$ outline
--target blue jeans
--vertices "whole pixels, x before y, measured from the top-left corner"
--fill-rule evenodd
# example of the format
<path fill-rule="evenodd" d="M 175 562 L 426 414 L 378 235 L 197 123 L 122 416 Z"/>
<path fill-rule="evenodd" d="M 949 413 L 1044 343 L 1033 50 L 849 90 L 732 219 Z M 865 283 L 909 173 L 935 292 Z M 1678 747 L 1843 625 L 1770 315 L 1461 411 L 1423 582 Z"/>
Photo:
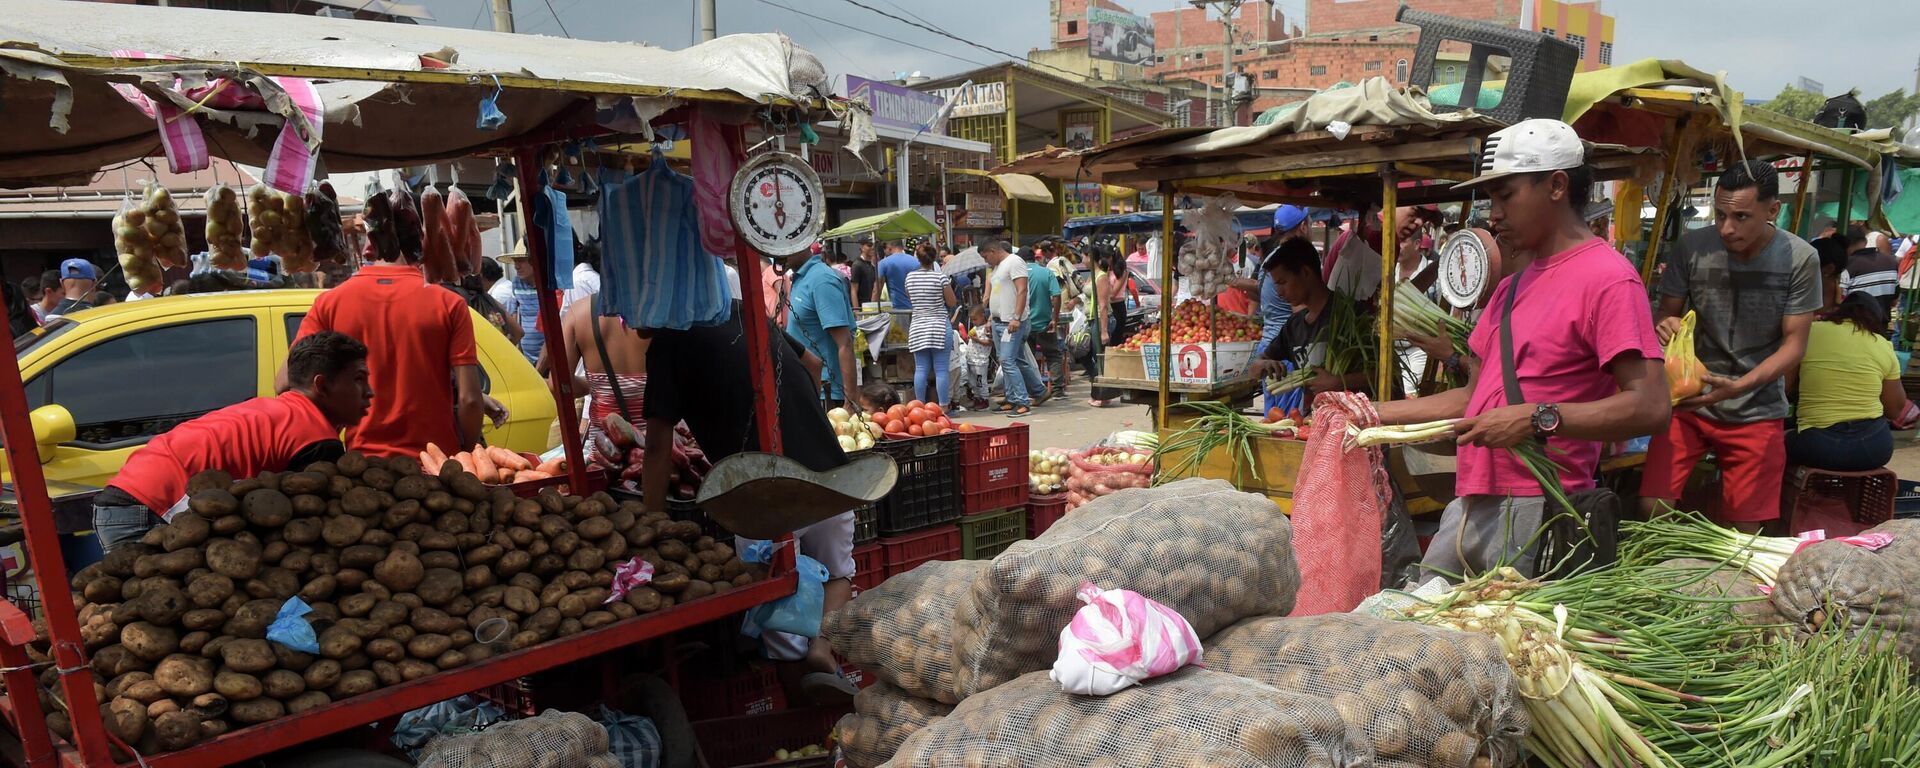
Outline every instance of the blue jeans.
<path fill-rule="evenodd" d="M 1005 322 L 993 321 L 992 336 L 1002 367 L 1002 382 L 1007 402 L 1017 406 L 1029 406 L 1032 402 L 1032 394 L 1044 391 L 1044 386 L 1037 367 L 1030 356 L 1025 353 L 1028 328 L 1023 322 L 1009 334 L 1008 326 Z"/>
<path fill-rule="evenodd" d="M 933 394 L 925 399 L 926 402 L 936 403 L 944 406 L 951 401 L 947 398 L 949 377 L 950 350 L 943 346 L 938 348 L 914 351 L 914 387 L 911 399 L 920 399 L 928 391 L 927 387 L 930 374 L 934 382 Z"/>
<path fill-rule="evenodd" d="M 1835 424 L 1824 428 L 1810 428 L 1802 431 L 1788 430 L 1785 437 L 1787 457 L 1790 464 L 1841 472 L 1857 472 L 1883 468 L 1893 455 L 1894 442 L 1889 424 L 1884 417 Z"/>
<path fill-rule="evenodd" d="M 137 541 L 160 522 L 159 517 L 152 511 L 143 505 L 115 506 L 101 506 L 95 505 L 93 513 L 94 530 L 103 552 L 110 552 L 121 543 Z"/>

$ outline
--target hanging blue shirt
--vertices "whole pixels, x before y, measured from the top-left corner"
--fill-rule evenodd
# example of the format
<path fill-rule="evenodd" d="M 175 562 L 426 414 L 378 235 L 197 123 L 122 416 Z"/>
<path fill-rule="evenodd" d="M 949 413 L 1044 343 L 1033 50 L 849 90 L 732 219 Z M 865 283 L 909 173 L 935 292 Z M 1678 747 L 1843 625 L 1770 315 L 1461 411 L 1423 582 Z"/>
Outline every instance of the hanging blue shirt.
<path fill-rule="evenodd" d="M 811 352 L 823 361 L 823 375 L 829 386 L 829 398 L 835 401 L 846 400 L 844 383 L 849 372 L 841 372 L 838 347 L 828 330 L 834 328 L 850 328 L 854 325 L 849 281 L 815 254 L 795 274 L 790 292 L 790 306 L 787 330 Z"/>
<path fill-rule="evenodd" d="M 1280 294 L 1276 283 L 1269 274 L 1262 272 L 1260 284 L 1260 310 L 1263 321 L 1263 329 L 1259 351 L 1263 351 L 1280 333 L 1292 314 L 1292 307 Z"/>
<path fill-rule="evenodd" d="M 543 171 L 539 177 L 540 192 L 531 196 L 533 207 L 533 221 L 548 244 L 547 254 L 551 285 L 561 290 L 573 289 L 573 267 L 574 245 L 571 222 L 567 214 L 567 194 L 550 186 L 547 174 Z"/>
<path fill-rule="evenodd" d="M 659 152 L 648 169 L 630 176 L 611 169 L 602 169 L 599 209 L 602 235 L 602 314 L 621 316 L 628 327 L 685 330 L 696 325 L 714 325 L 728 321 L 731 310 L 731 292 L 721 260 L 702 248 L 693 178 L 674 171 Z"/>

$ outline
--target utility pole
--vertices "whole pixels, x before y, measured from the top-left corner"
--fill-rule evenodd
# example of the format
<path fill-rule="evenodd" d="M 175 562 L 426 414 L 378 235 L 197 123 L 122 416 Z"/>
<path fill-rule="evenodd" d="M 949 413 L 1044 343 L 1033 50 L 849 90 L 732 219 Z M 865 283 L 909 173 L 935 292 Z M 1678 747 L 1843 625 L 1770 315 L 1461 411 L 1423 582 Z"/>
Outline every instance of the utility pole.
<path fill-rule="evenodd" d="M 511 0 L 491 0 L 492 18 L 494 31 L 499 32 L 511 33 L 515 32 L 514 22 L 512 13 Z"/>
<path fill-rule="evenodd" d="M 1237 107 L 1233 105 L 1236 78 L 1233 66 L 1234 27 L 1235 15 L 1245 0 L 1189 0 L 1190 4 L 1204 13 L 1208 7 L 1217 7 L 1221 12 L 1224 31 L 1222 73 L 1221 83 L 1222 89 L 1223 120 L 1228 126 L 1237 123 Z"/>
<path fill-rule="evenodd" d="M 717 30 L 715 0 L 696 0 L 697 15 L 699 28 L 699 36 L 697 42 L 713 41 L 717 35 Z"/>

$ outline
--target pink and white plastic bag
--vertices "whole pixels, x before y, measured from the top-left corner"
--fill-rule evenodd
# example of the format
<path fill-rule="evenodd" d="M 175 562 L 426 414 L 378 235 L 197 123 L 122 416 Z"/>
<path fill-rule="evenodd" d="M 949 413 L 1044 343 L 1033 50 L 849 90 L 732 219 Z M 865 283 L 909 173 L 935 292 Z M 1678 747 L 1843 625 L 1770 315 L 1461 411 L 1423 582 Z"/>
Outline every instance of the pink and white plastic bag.
<path fill-rule="evenodd" d="M 1145 680 L 1172 673 L 1187 665 L 1201 665 L 1203 646 L 1189 622 L 1176 611 L 1130 590 L 1103 590 L 1091 583 L 1083 583 L 1076 594 L 1084 604 L 1060 635 L 1059 654 L 1049 676 L 1068 693 L 1101 696 L 1112 694 Z"/>

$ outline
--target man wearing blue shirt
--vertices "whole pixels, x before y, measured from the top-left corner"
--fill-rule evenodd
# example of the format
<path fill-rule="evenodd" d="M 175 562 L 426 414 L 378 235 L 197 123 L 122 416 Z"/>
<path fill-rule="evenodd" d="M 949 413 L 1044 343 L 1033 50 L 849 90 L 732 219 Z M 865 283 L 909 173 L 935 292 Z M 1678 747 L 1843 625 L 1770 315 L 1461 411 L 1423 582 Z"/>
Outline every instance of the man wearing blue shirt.
<path fill-rule="evenodd" d="M 906 284 L 907 276 L 919 268 L 918 259 L 905 251 L 902 241 L 888 241 L 886 248 L 886 255 L 879 263 L 877 267 L 880 277 L 885 281 L 892 308 L 902 310 L 911 309 L 911 304 L 907 293 Z"/>
<path fill-rule="evenodd" d="M 1041 257 L 1033 259 L 1028 265 L 1028 348 L 1036 357 L 1036 366 L 1046 387 L 1041 393 L 1031 393 L 1035 404 L 1043 403 L 1058 391 L 1059 383 L 1064 377 L 1065 357 L 1057 331 L 1057 322 L 1061 307 L 1062 292 L 1055 274 Z"/>
<path fill-rule="evenodd" d="M 793 271 L 787 331 L 823 362 L 823 372 L 829 400 L 847 403 L 850 378 L 856 370 L 852 344 L 853 312 L 849 282 L 818 255 L 802 252 L 789 258 L 789 267 Z"/>
<path fill-rule="evenodd" d="M 1261 351 L 1277 337 L 1292 313 L 1292 307 L 1281 296 L 1275 282 L 1263 271 L 1258 282 L 1263 330 L 1260 346 Z M 1304 208 L 1292 205 L 1281 205 L 1275 212 L 1273 231 L 1274 237 L 1269 241 L 1276 246 L 1288 238 L 1297 237 L 1308 237 L 1308 211 Z"/>

